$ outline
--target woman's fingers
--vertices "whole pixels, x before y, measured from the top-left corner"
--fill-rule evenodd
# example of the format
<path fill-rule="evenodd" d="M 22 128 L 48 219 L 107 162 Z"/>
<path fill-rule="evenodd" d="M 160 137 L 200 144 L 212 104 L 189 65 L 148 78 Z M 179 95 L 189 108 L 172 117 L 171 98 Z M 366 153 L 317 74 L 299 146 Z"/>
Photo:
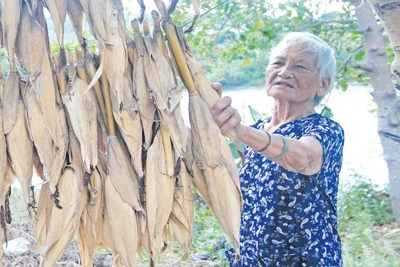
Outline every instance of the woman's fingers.
<path fill-rule="evenodd" d="M 222 85 L 220 83 L 214 82 L 216 83 L 212 83 L 211 85 L 213 89 L 217 92 L 220 97 L 221 97 L 222 93 Z"/>
<path fill-rule="evenodd" d="M 217 101 L 211 109 L 211 113 L 217 125 L 220 129 L 223 134 L 235 128 L 240 124 L 241 120 L 241 118 L 239 114 L 236 109 L 231 106 L 232 100 L 230 97 L 226 96 Z"/>

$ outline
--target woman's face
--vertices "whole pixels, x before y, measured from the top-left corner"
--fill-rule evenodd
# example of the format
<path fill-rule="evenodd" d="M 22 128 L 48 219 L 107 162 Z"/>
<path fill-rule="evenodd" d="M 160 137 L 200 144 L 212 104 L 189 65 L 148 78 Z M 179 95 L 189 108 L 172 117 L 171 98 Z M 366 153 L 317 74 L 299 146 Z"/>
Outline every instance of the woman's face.
<path fill-rule="evenodd" d="M 315 66 L 315 57 L 309 53 L 300 53 L 296 47 L 288 47 L 277 51 L 273 57 L 266 70 L 266 91 L 268 95 L 276 99 L 293 102 L 310 102 L 313 106 L 315 95 L 321 96 L 325 94 L 330 82 L 329 79 L 320 79 L 318 72 Z"/>

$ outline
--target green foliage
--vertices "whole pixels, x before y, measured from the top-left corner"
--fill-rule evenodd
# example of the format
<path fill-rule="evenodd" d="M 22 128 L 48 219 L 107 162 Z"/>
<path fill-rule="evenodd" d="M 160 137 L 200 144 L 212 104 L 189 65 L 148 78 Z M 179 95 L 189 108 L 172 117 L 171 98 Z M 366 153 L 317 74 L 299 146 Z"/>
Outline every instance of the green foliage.
<path fill-rule="evenodd" d="M 203 0 L 201 4 L 203 12 L 215 8 L 197 21 L 193 31 L 186 36 L 197 59 L 207 66 L 207 73 L 211 80 L 223 82 L 225 86 L 250 85 L 261 85 L 265 79 L 265 68 L 268 63 L 269 51 L 280 39 L 283 34 L 293 31 L 306 31 L 314 33 L 330 44 L 336 50 L 338 71 L 337 86 L 343 90 L 347 90 L 349 82 L 356 82 L 369 86 L 370 80 L 368 74 L 362 70 L 351 67 L 351 62 L 361 61 L 365 59 L 365 49 L 357 50 L 359 46 L 363 44 L 363 36 L 359 31 L 354 12 L 349 11 L 355 7 L 348 2 L 328 1 L 310 1 L 306 0 L 273 2 L 265 0 L 253 0 L 241 1 L 237 0 L 221 1 Z M 178 25 L 184 25 L 193 19 L 189 0 L 181 2 L 175 11 L 174 18 Z M 330 3 L 341 4 L 341 10 L 333 10 L 325 7 Z M 393 60 L 393 51 L 388 41 L 387 50 L 389 60 Z"/>
<path fill-rule="evenodd" d="M 338 209 L 339 231 L 343 245 L 343 253 L 345 266 L 398 266 L 398 259 L 400 240 L 400 233 L 395 230 L 394 218 L 391 207 L 389 194 L 386 188 L 381 190 L 375 185 L 361 177 L 357 175 L 353 175 L 352 179 L 354 183 L 351 185 L 345 184 L 340 187 L 338 199 Z"/>

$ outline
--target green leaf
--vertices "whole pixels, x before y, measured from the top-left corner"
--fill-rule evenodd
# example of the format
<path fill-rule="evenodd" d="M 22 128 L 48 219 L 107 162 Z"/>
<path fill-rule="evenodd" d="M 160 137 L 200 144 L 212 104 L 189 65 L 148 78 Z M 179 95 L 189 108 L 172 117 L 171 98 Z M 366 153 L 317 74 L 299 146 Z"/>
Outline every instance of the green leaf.
<path fill-rule="evenodd" d="M 236 160 L 241 158 L 238 152 L 238 150 L 235 144 L 236 143 L 234 143 L 230 141 L 229 144 L 229 145 L 232 155 L 234 158 Z M 241 142 L 240 141 L 240 146 L 242 151 L 244 151 L 245 147 L 245 145 Z"/>
<path fill-rule="evenodd" d="M 333 118 L 333 114 L 330 108 L 326 106 L 325 106 L 320 113 L 323 116 L 327 118 Z"/>
<path fill-rule="evenodd" d="M 248 105 L 249 110 L 253 120 L 256 121 L 262 118 L 263 117 L 262 114 L 255 109 L 250 105 Z"/>

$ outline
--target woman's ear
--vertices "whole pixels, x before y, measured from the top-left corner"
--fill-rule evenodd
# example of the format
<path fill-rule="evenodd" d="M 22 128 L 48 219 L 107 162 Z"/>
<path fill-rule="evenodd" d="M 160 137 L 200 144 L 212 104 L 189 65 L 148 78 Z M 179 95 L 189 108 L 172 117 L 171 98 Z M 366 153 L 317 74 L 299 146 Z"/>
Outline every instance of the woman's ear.
<path fill-rule="evenodd" d="M 331 83 L 331 79 L 330 77 L 326 77 L 321 79 L 321 85 L 317 93 L 318 97 L 319 95 L 320 97 L 325 95 Z"/>

